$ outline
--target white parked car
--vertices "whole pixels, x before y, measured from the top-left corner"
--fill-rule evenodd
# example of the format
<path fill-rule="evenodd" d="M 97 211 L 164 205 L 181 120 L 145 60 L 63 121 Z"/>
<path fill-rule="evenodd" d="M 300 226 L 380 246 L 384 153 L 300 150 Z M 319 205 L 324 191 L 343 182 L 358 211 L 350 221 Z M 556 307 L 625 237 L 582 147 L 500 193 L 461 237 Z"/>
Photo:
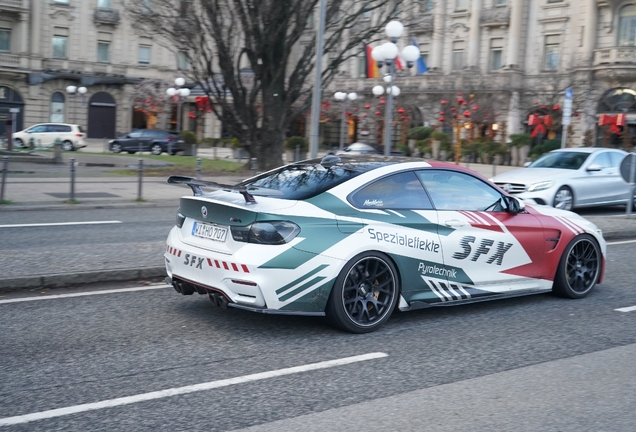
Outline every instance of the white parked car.
<path fill-rule="evenodd" d="M 518 198 L 566 210 L 583 207 L 626 204 L 627 202 L 636 203 L 635 197 L 631 195 L 630 187 L 620 175 L 620 165 L 627 153 L 619 149 L 582 147 L 555 150 L 542 156 L 527 167 L 503 173 L 491 179 L 496 184 L 507 192 Z"/>
<path fill-rule="evenodd" d="M 86 135 L 81 126 L 77 125 L 60 123 L 45 123 L 34 125 L 24 130 L 12 134 L 14 144 L 18 147 L 27 147 L 32 139 L 35 146 L 52 146 L 58 137 L 62 142 L 63 150 L 69 151 L 73 151 L 86 146 L 84 139 Z"/>

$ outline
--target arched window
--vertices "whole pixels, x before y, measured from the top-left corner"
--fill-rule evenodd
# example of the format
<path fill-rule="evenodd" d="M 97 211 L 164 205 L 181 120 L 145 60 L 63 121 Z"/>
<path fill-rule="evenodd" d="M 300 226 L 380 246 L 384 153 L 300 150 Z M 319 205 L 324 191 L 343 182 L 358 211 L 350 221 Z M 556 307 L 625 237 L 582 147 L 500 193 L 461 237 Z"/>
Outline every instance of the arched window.
<path fill-rule="evenodd" d="M 616 88 L 605 93 L 599 102 L 598 109 L 598 113 L 621 113 L 636 112 L 636 91 L 628 88 Z"/>
<path fill-rule="evenodd" d="M 51 100 L 51 104 L 50 121 L 58 123 L 64 123 L 65 117 L 65 98 L 63 94 L 59 92 L 57 92 L 52 95 Z"/>
<path fill-rule="evenodd" d="M 618 46 L 636 46 L 636 5 L 627 5 L 621 9 L 619 21 Z"/>

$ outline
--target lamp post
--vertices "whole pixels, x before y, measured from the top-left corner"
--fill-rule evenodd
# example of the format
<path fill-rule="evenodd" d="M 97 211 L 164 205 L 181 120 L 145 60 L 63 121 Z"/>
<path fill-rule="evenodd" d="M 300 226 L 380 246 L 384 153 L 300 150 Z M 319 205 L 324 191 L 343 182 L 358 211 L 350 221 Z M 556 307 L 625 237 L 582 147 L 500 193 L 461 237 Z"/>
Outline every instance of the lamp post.
<path fill-rule="evenodd" d="M 342 150 L 344 146 L 345 127 L 347 104 L 348 101 L 354 101 L 358 98 L 357 93 L 353 92 L 352 93 L 336 92 L 333 97 L 338 101 L 343 102 L 342 115 L 340 136 L 339 149 Z"/>
<path fill-rule="evenodd" d="M 190 88 L 182 88 L 185 84 L 185 79 L 181 77 L 175 78 L 175 84 L 176 88 L 168 88 L 166 92 L 168 96 L 173 97 L 177 96 L 177 133 L 181 133 L 181 112 L 182 98 L 187 98 L 190 94 Z"/>
<path fill-rule="evenodd" d="M 400 88 L 394 85 L 395 65 L 395 61 L 399 53 L 399 49 L 396 44 L 397 40 L 402 34 L 404 30 L 403 24 L 395 20 L 389 22 L 385 27 L 385 35 L 391 40 L 374 48 L 371 53 L 373 60 L 377 62 L 379 68 L 386 64 L 388 71 L 383 80 L 389 85 L 386 90 L 388 97 L 386 106 L 384 138 L 384 155 L 389 157 L 391 149 L 391 136 L 392 132 L 391 128 L 393 116 L 393 98 L 400 94 Z M 419 48 L 413 45 L 408 45 L 402 51 L 402 57 L 407 62 L 407 66 L 411 68 L 416 60 L 421 56 Z M 376 86 L 373 90 L 374 95 L 379 96 L 385 92 L 382 86 Z M 381 94 L 378 87 L 383 89 Z"/>
<path fill-rule="evenodd" d="M 87 90 L 87 88 L 82 86 L 78 87 L 73 85 L 70 85 L 66 87 L 66 91 L 70 96 L 72 101 L 73 101 L 71 105 L 71 109 L 69 109 L 69 120 L 73 120 L 77 121 L 77 119 L 73 119 L 71 115 L 70 116 L 71 111 L 76 111 L 75 106 L 75 100 L 76 96 L 78 93 L 82 96 L 86 94 Z"/>

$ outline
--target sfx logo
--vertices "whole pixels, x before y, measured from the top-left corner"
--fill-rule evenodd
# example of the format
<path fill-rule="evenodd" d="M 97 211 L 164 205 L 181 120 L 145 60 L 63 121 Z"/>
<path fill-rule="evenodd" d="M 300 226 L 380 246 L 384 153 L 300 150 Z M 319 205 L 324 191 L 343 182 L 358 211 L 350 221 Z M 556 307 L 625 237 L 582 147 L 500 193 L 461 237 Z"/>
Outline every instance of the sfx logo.
<path fill-rule="evenodd" d="M 202 269 L 202 265 L 205 259 L 206 258 L 200 258 L 193 255 L 187 254 L 185 256 L 184 265 L 195 266 L 196 269 Z"/>
<path fill-rule="evenodd" d="M 463 260 L 467 258 L 472 254 L 471 261 L 475 262 L 483 255 L 489 254 L 494 243 L 494 240 L 487 239 L 483 239 L 473 254 L 473 252 L 471 244 L 475 244 L 476 238 L 473 236 L 466 236 L 461 239 L 460 245 L 464 251 L 454 253 L 452 257 L 459 260 Z M 496 251 L 490 256 L 486 262 L 488 264 L 494 264 L 501 266 L 505 253 L 514 245 L 511 243 L 497 242 Z"/>

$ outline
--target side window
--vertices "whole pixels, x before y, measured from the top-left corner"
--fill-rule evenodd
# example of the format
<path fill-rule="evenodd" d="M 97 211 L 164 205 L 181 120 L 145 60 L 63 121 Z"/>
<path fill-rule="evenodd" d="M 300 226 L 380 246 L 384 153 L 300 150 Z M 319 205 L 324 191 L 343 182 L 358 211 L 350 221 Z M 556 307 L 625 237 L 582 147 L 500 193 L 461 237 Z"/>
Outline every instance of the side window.
<path fill-rule="evenodd" d="M 40 133 L 48 131 L 46 125 L 38 125 L 40 126 L 35 126 L 29 129 L 28 131 L 34 133 Z"/>
<path fill-rule="evenodd" d="M 139 138 L 141 136 L 141 132 L 131 132 L 131 133 L 127 135 L 131 138 Z"/>
<path fill-rule="evenodd" d="M 591 164 L 598 165 L 603 169 L 609 168 L 612 166 L 611 163 L 608 152 L 602 152 L 595 156 L 595 157 L 591 162 Z"/>
<path fill-rule="evenodd" d="M 53 133 L 58 132 L 57 126 L 53 124 L 47 124 L 49 125 L 45 125 L 45 132 Z"/>
<path fill-rule="evenodd" d="M 141 133 L 141 137 L 144 138 L 151 138 L 153 136 L 153 132 L 150 130 L 145 130 Z"/>
<path fill-rule="evenodd" d="M 616 152 L 609 152 L 610 159 L 612 168 L 613 167 L 619 167 L 626 155 L 622 153 Z"/>
<path fill-rule="evenodd" d="M 430 196 L 436 209 L 443 210 L 486 211 L 502 211 L 500 203 L 502 196 L 500 192 L 488 184 L 481 180 L 470 175 L 461 172 L 441 170 L 424 170 L 416 172 Z"/>
<path fill-rule="evenodd" d="M 352 195 L 351 201 L 354 206 L 364 209 L 404 209 L 423 210 L 432 209 L 432 205 L 421 183 L 414 173 L 410 171 L 389 176 L 376 181 L 364 187 Z"/>

